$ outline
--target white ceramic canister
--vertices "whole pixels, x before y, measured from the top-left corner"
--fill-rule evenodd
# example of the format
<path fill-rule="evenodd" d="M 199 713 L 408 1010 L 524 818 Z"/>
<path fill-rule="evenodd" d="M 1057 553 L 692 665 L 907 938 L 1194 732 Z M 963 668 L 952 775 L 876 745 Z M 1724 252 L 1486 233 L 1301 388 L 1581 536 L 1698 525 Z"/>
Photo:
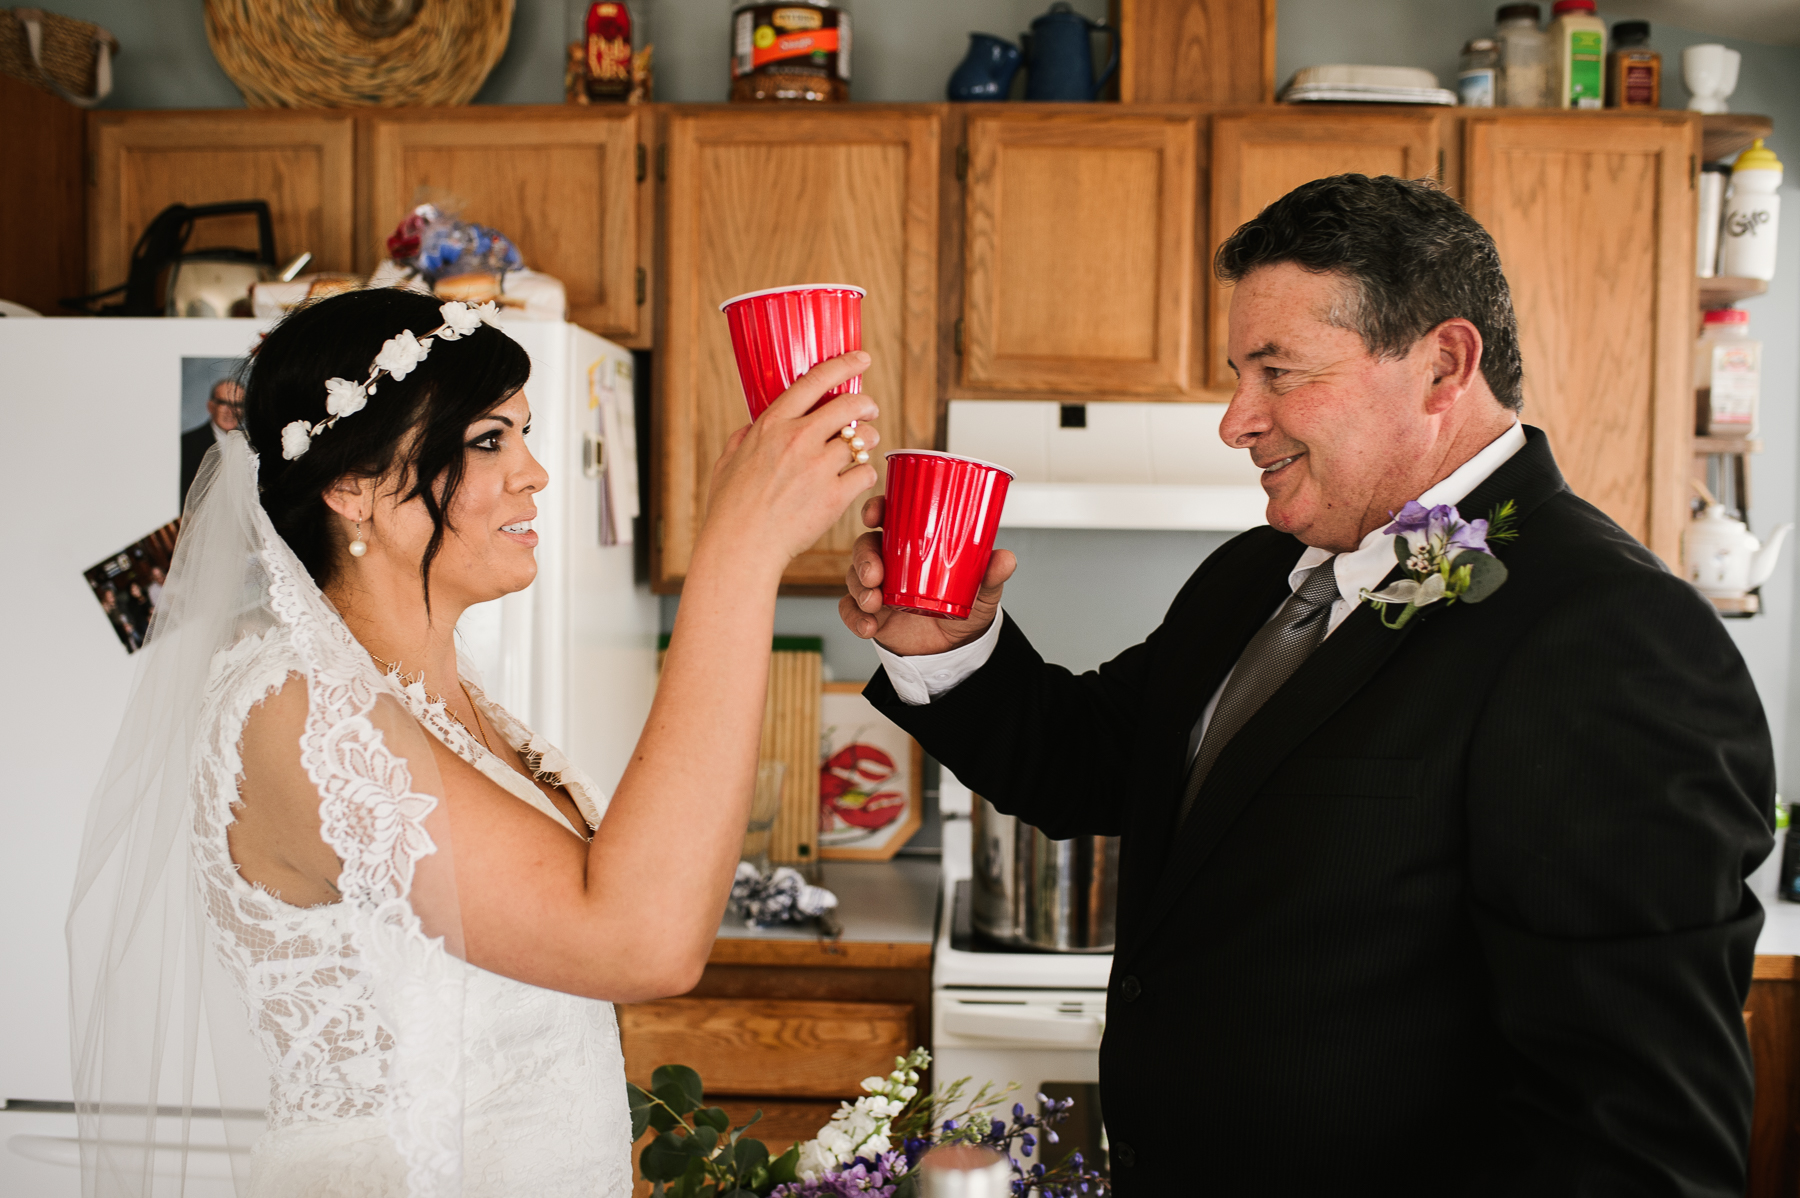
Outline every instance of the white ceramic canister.
<path fill-rule="evenodd" d="M 1720 232 L 1725 194 L 1730 176 L 1730 168 L 1722 163 L 1706 163 L 1702 169 L 1698 182 L 1698 222 L 1696 246 L 1697 252 L 1696 268 L 1698 278 L 1714 278 L 1718 271 Z"/>
<path fill-rule="evenodd" d="M 1718 273 L 1723 276 L 1770 280 L 1775 274 L 1779 205 L 1778 189 L 1783 177 L 1783 166 L 1773 152 L 1765 148 L 1760 138 L 1736 160 L 1731 178 L 1731 188 L 1724 205 Z"/>

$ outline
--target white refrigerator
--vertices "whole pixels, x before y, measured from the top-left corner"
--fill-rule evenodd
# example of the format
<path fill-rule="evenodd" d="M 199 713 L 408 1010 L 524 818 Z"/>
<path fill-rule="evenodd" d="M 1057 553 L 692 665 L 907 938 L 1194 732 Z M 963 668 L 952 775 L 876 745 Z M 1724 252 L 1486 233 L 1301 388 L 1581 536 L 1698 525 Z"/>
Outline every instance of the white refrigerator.
<path fill-rule="evenodd" d="M 83 573 L 178 516 L 180 438 L 226 360 L 241 359 L 267 325 L 250 320 L 0 318 L 0 403 L 8 443 L 0 473 L 0 631 L 0 695 L 0 1088 L 0 1198 L 77 1196 L 64 928 L 86 807 L 122 713 L 134 665 Z M 634 580 L 630 517 L 637 507 L 631 353 L 570 324 L 515 321 L 506 328 L 531 354 L 532 448 L 552 478 L 539 503 L 539 575 L 530 589 L 467 612 L 458 631 L 491 693 L 610 789 L 622 774 L 653 697 L 658 608 L 646 585 Z M 221 1148 L 189 1169 L 193 1198 L 230 1194 L 229 1169 Z"/>

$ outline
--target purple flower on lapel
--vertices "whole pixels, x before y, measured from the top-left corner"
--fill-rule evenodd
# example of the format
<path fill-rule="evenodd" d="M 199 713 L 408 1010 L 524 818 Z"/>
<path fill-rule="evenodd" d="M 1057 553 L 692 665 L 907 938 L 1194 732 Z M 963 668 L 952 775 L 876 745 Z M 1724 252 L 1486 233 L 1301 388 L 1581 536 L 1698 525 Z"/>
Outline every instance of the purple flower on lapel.
<path fill-rule="evenodd" d="M 1405 576 L 1378 592 L 1362 591 L 1362 596 L 1383 612 L 1383 624 L 1396 629 L 1405 625 L 1416 610 L 1440 602 L 1481 602 L 1506 580 L 1506 568 L 1493 555 L 1488 543 L 1489 520 L 1464 521 L 1454 505 L 1427 506 L 1410 500 L 1381 532 L 1394 535 L 1395 553 Z M 1404 611 L 1391 623 L 1384 614 L 1388 603 L 1404 604 Z M 1510 502 L 1500 510 L 1511 511 Z"/>

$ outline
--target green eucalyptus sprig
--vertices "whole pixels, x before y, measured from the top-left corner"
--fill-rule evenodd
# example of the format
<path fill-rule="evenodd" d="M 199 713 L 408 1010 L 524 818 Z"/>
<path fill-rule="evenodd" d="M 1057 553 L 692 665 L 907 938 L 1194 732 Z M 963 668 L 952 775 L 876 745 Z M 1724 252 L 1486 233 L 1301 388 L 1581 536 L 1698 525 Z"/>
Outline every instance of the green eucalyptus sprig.
<path fill-rule="evenodd" d="M 701 1078 L 695 1070 L 681 1065 L 663 1065 L 654 1071 L 649 1092 L 629 1082 L 627 1087 L 634 1143 L 652 1128 L 658 1133 L 640 1154 L 639 1167 L 645 1179 L 652 1182 L 652 1198 L 758 1198 L 780 1183 L 797 1180 L 798 1144 L 772 1161 L 764 1143 L 743 1134 L 763 1116 L 758 1109 L 744 1125 L 732 1128 L 728 1114 L 721 1107 L 705 1105 Z"/>

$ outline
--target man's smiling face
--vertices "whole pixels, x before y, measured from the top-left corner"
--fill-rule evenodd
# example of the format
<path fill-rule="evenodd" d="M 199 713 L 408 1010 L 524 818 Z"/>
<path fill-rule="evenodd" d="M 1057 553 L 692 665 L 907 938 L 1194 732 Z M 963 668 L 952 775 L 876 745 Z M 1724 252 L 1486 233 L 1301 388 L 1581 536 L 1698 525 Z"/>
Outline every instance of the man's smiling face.
<path fill-rule="evenodd" d="M 1437 356 L 1434 338 L 1426 335 L 1403 357 L 1389 360 L 1372 355 L 1357 332 L 1328 322 L 1334 310 L 1349 311 L 1355 293 L 1342 274 L 1309 272 L 1291 262 L 1256 269 L 1235 285 L 1230 311 L 1228 351 L 1239 381 L 1219 433 L 1229 446 L 1248 449 L 1262 473 L 1269 524 L 1312 545 L 1341 552 L 1356 548 L 1364 535 L 1434 482 L 1440 455 L 1433 452 L 1438 423 L 1427 410 Z"/>

